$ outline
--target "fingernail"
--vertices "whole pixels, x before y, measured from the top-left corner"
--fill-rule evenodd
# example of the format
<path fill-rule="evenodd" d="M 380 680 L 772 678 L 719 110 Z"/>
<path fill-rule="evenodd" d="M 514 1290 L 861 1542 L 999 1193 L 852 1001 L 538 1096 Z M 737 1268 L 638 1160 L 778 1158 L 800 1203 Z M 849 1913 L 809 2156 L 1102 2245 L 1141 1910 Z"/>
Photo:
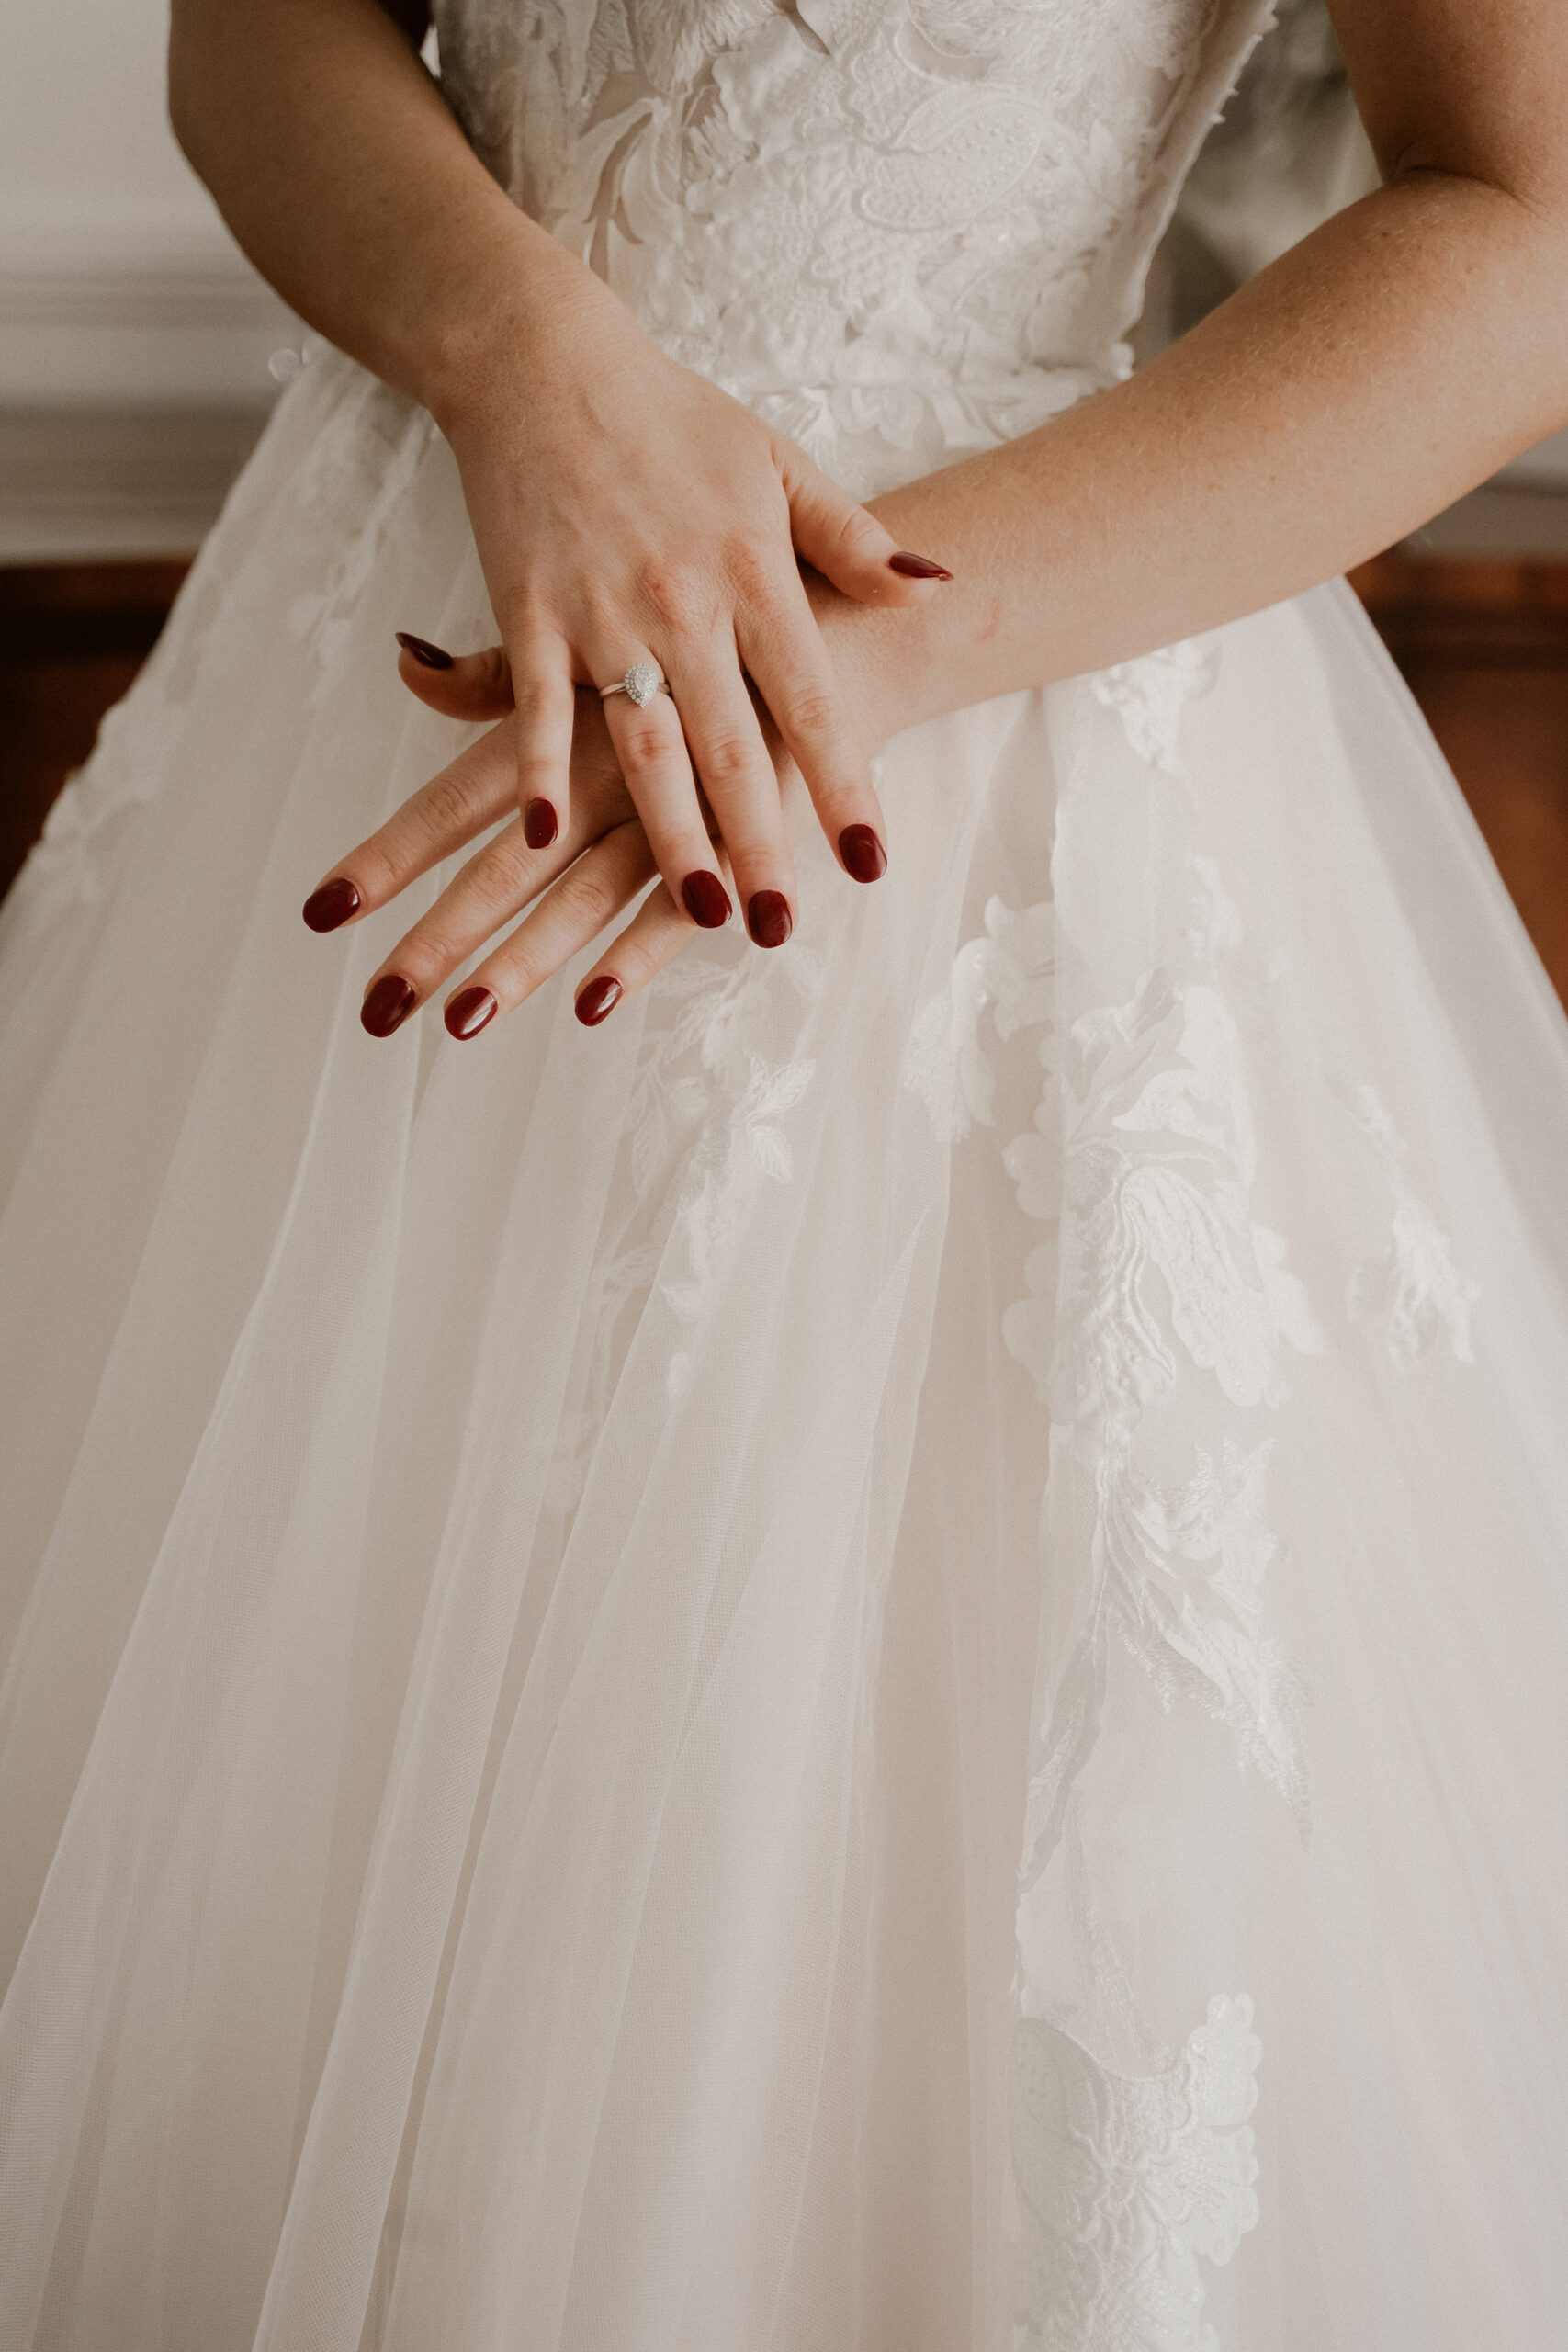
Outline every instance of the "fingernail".
<path fill-rule="evenodd" d="M 366 997 L 360 1014 L 362 1025 L 370 1035 L 378 1038 L 389 1037 L 414 1006 L 416 991 L 400 975 L 388 973 L 376 982 Z"/>
<path fill-rule="evenodd" d="M 527 845 L 534 850 L 544 850 L 554 842 L 558 835 L 558 822 L 557 812 L 552 803 L 541 797 L 534 797 L 526 803 L 524 813 L 524 831 Z"/>
<path fill-rule="evenodd" d="M 435 671 L 446 671 L 454 666 L 453 657 L 441 648 L 409 632 L 396 631 L 395 635 L 397 643 L 422 665 Z"/>
<path fill-rule="evenodd" d="M 682 886 L 682 895 L 686 910 L 694 922 L 705 928 L 717 928 L 727 923 L 732 911 L 730 899 L 718 876 L 708 870 L 698 870 L 687 875 Z"/>
<path fill-rule="evenodd" d="M 951 571 L 937 562 L 909 551 L 898 550 L 887 559 L 887 567 L 901 576 L 920 580 L 931 579 L 950 581 L 954 577 Z"/>
<path fill-rule="evenodd" d="M 756 944 L 767 949 L 783 945 L 791 934 L 793 923 L 788 902 L 781 893 L 771 889 L 754 893 L 748 905 L 747 921 L 750 934 Z"/>
<path fill-rule="evenodd" d="M 886 872 L 887 861 L 883 844 L 873 828 L 865 823 L 856 823 L 844 828 L 838 840 L 841 860 L 848 873 L 861 884 L 874 883 Z"/>
<path fill-rule="evenodd" d="M 610 975 L 603 975 L 588 983 L 577 999 L 575 1008 L 578 1019 L 585 1025 L 596 1025 L 607 1016 L 622 995 L 622 986 L 618 979 Z"/>
<path fill-rule="evenodd" d="M 473 985 L 460 991 L 445 1009 L 445 1023 L 450 1035 L 458 1039 L 471 1038 L 488 1023 L 498 1010 L 498 1001 L 491 990 L 479 985 Z"/>
<path fill-rule="evenodd" d="M 315 933 L 325 933 L 338 927 L 359 910 L 361 902 L 356 888 L 345 877 L 337 877 L 318 888 L 307 899 L 302 910 L 303 921 Z"/>

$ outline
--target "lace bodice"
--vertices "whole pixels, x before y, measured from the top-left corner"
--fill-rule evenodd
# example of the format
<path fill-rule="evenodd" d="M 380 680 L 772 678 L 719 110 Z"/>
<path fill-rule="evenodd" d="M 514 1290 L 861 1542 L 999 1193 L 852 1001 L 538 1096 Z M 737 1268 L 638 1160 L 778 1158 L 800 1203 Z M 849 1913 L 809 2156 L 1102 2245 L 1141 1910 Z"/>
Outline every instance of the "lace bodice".
<path fill-rule="evenodd" d="M 1265 0 L 436 0 L 443 81 L 479 154 L 522 205 L 598 269 L 670 354 L 721 382 L 803 443 L 822 464 L 863 496 L 1027 428 L 1126 370 L 1124 334 L 1137 314 L 1147 258 L 1202 134 L 1269 11 Z"/>

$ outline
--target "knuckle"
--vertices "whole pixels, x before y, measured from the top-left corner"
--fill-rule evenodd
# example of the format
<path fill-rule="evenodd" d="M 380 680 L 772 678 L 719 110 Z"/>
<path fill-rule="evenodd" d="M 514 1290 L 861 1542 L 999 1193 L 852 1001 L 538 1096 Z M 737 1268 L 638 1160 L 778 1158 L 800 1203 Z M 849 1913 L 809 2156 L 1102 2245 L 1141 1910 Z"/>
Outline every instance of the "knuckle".
<path fill-rule="evenodd" d="M 422 1000 L 438 984 L 457 959 L 457 952 L 434 911 L 412 928 L 396 947 L 385 968 L 397 971 L 412 984 Z"/>
<path fill-rule="evenodd" d="M 705 786 L 723 792 L 738 788 L 756 774 L 759 764 L 759 750 L 739 733 L 716 736 L 702 745 L 696 755 Z"/>
<path fill-rule="evenodd" d="M 532 935 L 527 926 L 506 941 L 503 950 L 491 957 L 471 974 L 471 980 L 491 988 L 506 1010 L 527 998 L 547 975 L 547 968 L 536 955 Z"/>
<path fill-rule="evenodd" d="M 573 922 L 578 922 L 596 933 L 609 921 L 616 910 L 617 896 L 611 877 L 600 862 L 585 858 L 569 871 L 558 887 L 562 910 Z"/>
<path fill-rule="evenodd" d="M 732 537 L 726 550 L 726 569 L 731 582 L 753 602 L 773 602 L 777 596 L 779 548 L 776 540 L 748 531 Z"/>
<path fill-rule="evenodd" d="M 387 845 L 372 838 L 355 853 L 351 876 L 366 903 L 378 907 L 395 896 L 411 876 L 413 861 L 397 858 Z"/>
<path fill-rule="evenodd" d="M 474 796 L 468 780 L 457 771 L 449 771 L 432 781 L 425 790 L 420 812 L 423 829 L 435 841 L 445 840 L 463 831 L 474 813 Z"/>
<path fill-rule="evenodd" d="M 533 855 L 526 848 L 520 834 L 509 833 L 491 844 L 479 862 L 473 878 L 480 899 L 488 904 L 503 901 L 515 905 L 537 885 L 532 874 Z"/>
<path fill-rule="evenodd" d="M 861 504 L 846 504 L 838 515 L 834 534 L 839 548 L 848 556 L 863 551 L 872 542 L 880 542 L 883 537 L 882 528 Z"/>
<path fill-rule="evenodd" d="M 672 929 L 629 929 L 616 949 L 616 975 L 628 993 L 648 984 L 660 972 L 683 942 L 684 933 L 675 933 Z"/>
<path fill-rule="evenodd" d="M 621 746 L 623 769 L 635 772 L 640 780 L 673 775 L 678 769 L 677 746 L 656 707 L 627 717 L 623 722 Z"/>
<path fill-rule="evenodd" d="M 536 725 L 554 718 L 560 707 L 560 699 L 555 681 L 534 674 L 513 682 L 513 699 L 518 720 L 523 726 Z"/>
<path fill-rule="evenodd" d="M 666 627 L 680 630 L 696 628 L 711 616 L 713 598 L 696 575 L 685 565 L 658 563 L 644 568 L 639 587 L 649 607 Z"/>
<path fill-rule="evenodd" d="M 831 692 L 813 682 L 792 690 L 784 699 L 792 732 L 804 739 L 817 740 L 838 732 L 841 723 L 837 700 Z"/>

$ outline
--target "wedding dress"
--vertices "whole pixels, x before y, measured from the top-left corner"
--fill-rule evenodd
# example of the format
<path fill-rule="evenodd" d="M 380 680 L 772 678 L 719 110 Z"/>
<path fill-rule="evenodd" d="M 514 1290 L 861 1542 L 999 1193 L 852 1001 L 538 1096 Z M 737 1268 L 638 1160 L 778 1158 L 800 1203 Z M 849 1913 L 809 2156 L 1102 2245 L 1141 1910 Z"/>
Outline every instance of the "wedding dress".
<path fill-rule="evenodd" d="M 1448 772 L 1343 583 L 1108 671 L 912 729 L 879 756 L 893 865 L 868 893 L 807 845 L 796 935 L 776 955 L 710 933 L 599 1031 L 574 1021 L 570 972 L 479 1042 L 454 1046 L 432 1009 L 386 1044 L 362 1035 L 360 994 L 408 908 L 323 941 L 299 922 L 304 893 L 463 740 L 398 687 L 393 628 L 473 648 L 495 634 L 449 451 L 425 413 L 325 350 L 284 396 L 146 671 L 61 803 L 6 909 L 0 955 L 6 1676 L 0 1695 L 7 1998 L 0 2021 L 4 2346 L 95 2352 L 1549 2352 L 1568 2309 L 1568 1934 L 1562 1695 L 1568 1685 L 1568 1032 Z M 605 276 L 662 346 L 782 424 L 863 496 L 1025 429 L 1122 373 L 1146 255 L 1265 11 L 1234 0 L 452 0 L 438 11 L 442 76 L 473 141 L 516 198 Z"/>

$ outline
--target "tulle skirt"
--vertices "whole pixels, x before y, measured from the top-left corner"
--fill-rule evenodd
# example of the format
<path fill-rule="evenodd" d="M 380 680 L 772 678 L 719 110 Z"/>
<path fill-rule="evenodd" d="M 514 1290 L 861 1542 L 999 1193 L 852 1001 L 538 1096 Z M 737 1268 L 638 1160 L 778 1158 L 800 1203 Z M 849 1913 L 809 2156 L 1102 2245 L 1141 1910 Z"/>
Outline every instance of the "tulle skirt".
<path fill-rule="evenodd" d="M 423 415 L 328 354 L 288 393 L 137 684 L 10 896 L 0 933 L 0 1439 L 6 1469 L 0 2342 L 80 2352 L 1550 2352 L 1567 2304 L 1568 1030 L 1421 719 L 1342 584 L 1118 669 L 922 725 L 880 755 L 892 870 L 863 892 L 808 844 L 797 934 L 776 955 L 712 934 L 595 1033 L 574 1021 L 570 972 L 481 1041 L 455 1046 L 429 1010 L 387 1044 L 361 1033 L 360 993 L 407 911 L 321 941 L 298 920 L 308 888 L 457 747 L 395 684 L 394 627 L 471 647 L 493 629 L 449 452 Z"/>

